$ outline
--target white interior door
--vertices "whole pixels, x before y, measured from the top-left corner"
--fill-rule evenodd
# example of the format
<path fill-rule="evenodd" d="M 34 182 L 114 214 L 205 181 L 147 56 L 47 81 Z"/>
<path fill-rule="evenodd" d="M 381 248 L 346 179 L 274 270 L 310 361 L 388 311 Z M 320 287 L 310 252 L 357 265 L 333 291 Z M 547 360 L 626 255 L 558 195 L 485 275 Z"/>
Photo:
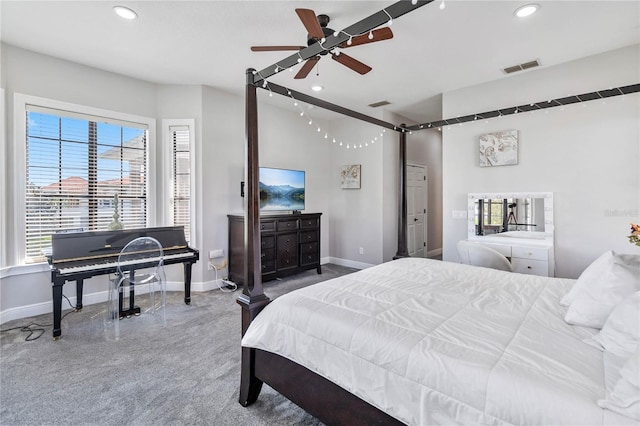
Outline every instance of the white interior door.
<path fill-rule="evenodd" d="M 426 257 L 426 235 L 427 189 L 426 166 L 411 165 L 407 165 L 407 225 L 408 251 L 410 256 L 415 257 Z"/>

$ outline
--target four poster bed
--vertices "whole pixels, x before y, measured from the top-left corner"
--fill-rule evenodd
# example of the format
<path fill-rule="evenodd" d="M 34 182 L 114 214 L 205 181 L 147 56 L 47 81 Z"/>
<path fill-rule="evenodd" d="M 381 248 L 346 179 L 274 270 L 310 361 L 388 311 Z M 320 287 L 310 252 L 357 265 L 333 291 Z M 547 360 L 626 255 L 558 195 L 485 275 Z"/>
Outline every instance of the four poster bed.
<path fill-rule="evenodd" d="M 410 127 L 396 126 L 270 83 L 269 90 L 399 132 L 399 168 L 398 251 L 395 260 L 286 294 L 272 301 L 264 294 L 261 281 L 258 177 L 257 104 L 256 89 L 264 85 L 272 67 L 260 71 L 247 70 L 246 101 L 246 150 L 245 276 L 243 293 L 237 298 L 242 310 L 242 356 L 240 402 L 244 407 L 256 401 L 264 382 L 326 424 L 585 424 L 634 424 L 632 419 L 599 407 L 595 401 L 605 397 L 607 385 L 616 380 L 621 360 L 581 341 L 598 333 L 596 329 L 566 324 L 560 301 L 576 280 L 525 275 L 425 259 L 409 258 L 406 245 L 406 135 Z M 359 34 L 381 25 L 390 16 L 396 17 L 430 2 L 399 2 L 387 8 L 385 14 L 375 14 L 344 31 Z M 299 51 L 303 60 L 318 54 L 318 45 Z M 295 64 L 297 54 L 277 63 L 282 70 Z M 341 42 L 337 36 L 335 41 L 326 41 L 324 47 Z"/>

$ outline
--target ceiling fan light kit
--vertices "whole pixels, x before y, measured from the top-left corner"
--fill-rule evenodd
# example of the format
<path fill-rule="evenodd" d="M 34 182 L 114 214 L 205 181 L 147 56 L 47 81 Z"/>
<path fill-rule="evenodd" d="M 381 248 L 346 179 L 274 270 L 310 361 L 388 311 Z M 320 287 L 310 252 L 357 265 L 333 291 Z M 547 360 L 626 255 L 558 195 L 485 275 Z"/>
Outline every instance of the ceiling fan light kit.
<path fill-rule="evenodd" d="M 311 9 L 296 8 L 295 11 L 308 33 L 307 38 L 307 48 L 315 47 L 314 53 L 304 58 L 301 52 L 306 49 L 302 46 L 252 46 L 251 50 L 256 52 L 269 51 L 298 50 L 294 65 L 298 63 L 305 62 L 294 78 L 299 79 L 306 78 L 321 57 L 330 53 L 333 60 L 362 75 L 372 71 L 371 67 L 350 56 L 340 52 L 337 48 L 344 49 L 364 44 L 386 40 L 393 38 L 393 33 L 389 27 L 393 22 L 393 18 L 400 16 L 418 7 L 428 4 L 433 0 L 420 1 L 412 0 L 408 7 L 408 2 L 398 2 L 360 22 L 342 30 L 334 30 L 328 27 L 331 18 L 325 14 L 317 14 Z M 281 61 L 275 65 L 273 73 L 265 73 L 267 78 L 279 71 L 290 67 L 291 65 L 284 65 Z M 357 27 L 366 22 L 367 27 L 362 29 Z M 386 23 L 386 27 L 375 29 Z M 386 17 L 381 20 L 380 15 Z M 369 22 L 375 19 L 376 23 Z M 328 40 L 330 45 L 325 46 Z"/>

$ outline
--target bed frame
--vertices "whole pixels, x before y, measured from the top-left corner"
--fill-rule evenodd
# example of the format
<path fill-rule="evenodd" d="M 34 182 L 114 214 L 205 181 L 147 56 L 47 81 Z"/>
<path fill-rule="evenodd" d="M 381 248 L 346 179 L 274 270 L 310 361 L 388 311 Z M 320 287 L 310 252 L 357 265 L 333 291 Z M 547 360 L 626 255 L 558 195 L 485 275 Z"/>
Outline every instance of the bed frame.
<path fill-rule="evenodd" d="M 251 322 L 271 300 L 264 294 L 261 280 L 260 251 L 259 178 L 257 88 L 261 88 L 371 123 L 397 132 L 399 136 L 400 197 L 398 223 L 398 249 L 395 258 L 408 256 L 406 230 L 406 135 L 408 131 L 403 124 L 397 126 L 306 95 L 266 81 L 268 77 L 274 74 L 274 69 L 285 69 L 297 64 L 298 57 L 298 53 L 259 72 L 249 68 L 246 73 L 246 107 L 245 111 L 246 127 L 246 147 L 245 174 L 247 207 L 245 213 L 245 263 L 243 292 L 236 301 L 242 307 L 242 335 L 244 335 Z M 264 382 L 297 405 L 326 424 L 371 425 L 401 425 L 401 422 L 330 381 L 304 367 L 278 355 L 257 349 L 242 347 L 239 403 L 246 407 L 257 400 Z M 386 23 L 390 16 L 396 18 L 416 8 L 426 5 L 434 0 L 421 1 L 414 4 L 406 0 L 394 4 L 344 30 L 349 34 L 361 34 Z M 316 43 L 300 51 L 300 57 L 304 60 L 317 55 L 324 49 Z M 347 36 L 343 33 L 324 42 L 325 49 L 330 49 L 345 41 Z"/>
<path fill-rule="evenodd" d="M 244 289 L 236 301 L 241 307 L 243 336 L 252 321 L 271 300 L 264 294 L 261 278 L 260 251 L 259 180 L 257 87 L 398 132 L 399 163 L 398 248 L 394 258 L 408 257 L 406 223 L 407 203 L 406 180 L 406 134 L 413 131 L 472 121 L 479 117 L 489 118 L 512 114 L 523 111 L 553 107 L 640 91 L 640 84 L 608 89 L 588 94 L 577 95 L 507 108 L 410 126 L 389 123 L 269 82 L 265 80 L 277 72 L 298 65 L 298 58 L 305 60 L 337 46 L 348 39 L 347 34 L 363 34 L 386 23 L 391 18 L 396 18 L 434 1 L 420 0 L 413 4 L 408 0 L 399 1 L 347 28 L 338 36 L 330 37 L 322 44 L 316 43 L 260 71 L 248 69 L 246 73 L 246 133 L 245 137 L 246 147 L 245 172 L 246 192 Z M 245 407 L 257 401 L 263 383 L 267 384 L 312 415 L 327 424 L 369 425 L 374 424 L 394 425 L 403 423 L 323 377 L 290 360 L 275 354 L 257 349 L 242 347 L 241 366 L 241 377 L 239 401 Z"/>

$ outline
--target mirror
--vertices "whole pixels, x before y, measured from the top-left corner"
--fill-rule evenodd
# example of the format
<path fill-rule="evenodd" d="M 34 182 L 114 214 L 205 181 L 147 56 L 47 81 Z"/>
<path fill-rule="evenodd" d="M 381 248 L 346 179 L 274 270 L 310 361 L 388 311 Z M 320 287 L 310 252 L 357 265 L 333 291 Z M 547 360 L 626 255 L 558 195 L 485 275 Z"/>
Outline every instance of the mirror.
<path fill-rule="evenodd" d="M 552 204 L 553 198 L 552 193 L 510 193 L 506 194 L 494 193 L 487 193 L 483 194 L 469 194 L 468 204 L 469 238 L 500 234 L 499 236 L 542 239 L 553 235 L 553 211 Z"/>

